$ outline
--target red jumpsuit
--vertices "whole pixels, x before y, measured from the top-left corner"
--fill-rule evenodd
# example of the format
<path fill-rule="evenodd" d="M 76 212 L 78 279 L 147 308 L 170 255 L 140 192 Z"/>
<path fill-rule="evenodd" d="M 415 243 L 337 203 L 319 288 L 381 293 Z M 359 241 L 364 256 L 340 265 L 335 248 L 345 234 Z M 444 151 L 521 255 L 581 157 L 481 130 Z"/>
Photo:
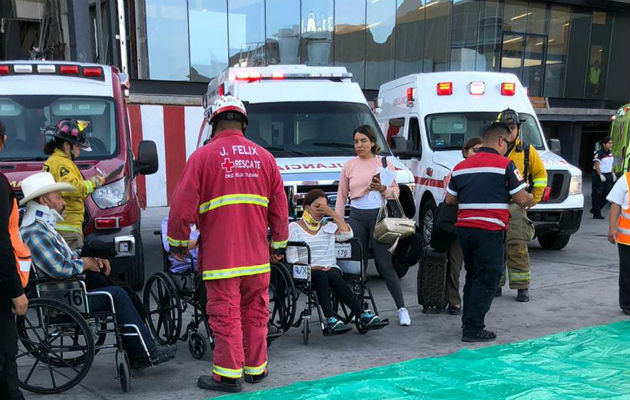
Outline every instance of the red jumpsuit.
<path fill-rule="evenodd" d="M 268 151 L 247 139 L 237 130 L 227 130 L 219 133 L 207 144 L 191 155 L 178 182 L 171 204 L 167 238 L 171 247 L 187 247 L 191 223 L 196 223 L 200 231 L 198 266 L 206 284 L 208 317 L 215 341 L 213 373 L 216 379 L 222 377 L 238 379 L 244 374 L 259 375 L 265 372 L 267 363 L 268 290 L 270 265 L 268 230 L 270 225 L 272 238 L 271 247 L 275 249 L 285 248 L 288 237 L 288 204 L 281 176 L 273 157 Z"/>

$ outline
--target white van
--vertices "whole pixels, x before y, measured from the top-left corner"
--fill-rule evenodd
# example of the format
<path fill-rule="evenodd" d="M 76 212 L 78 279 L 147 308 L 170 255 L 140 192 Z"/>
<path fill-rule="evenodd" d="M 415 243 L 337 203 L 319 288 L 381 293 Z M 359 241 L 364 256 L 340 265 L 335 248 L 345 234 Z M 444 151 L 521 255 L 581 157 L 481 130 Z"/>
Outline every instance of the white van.
<path fill-rule="evenodd" d="M 274 155 L 282 175 L 290 202 L 290 219 L 301 216 L 302 207 L 301 200 L 310 189 L 319 188 L 327 192 L 331 205 L 336 202 L 338 181 L 343 164 L 355 155 L 352 135 L 356 127 L 366 124 L 374 128 L 381 154 L 391 156 L 387 159 L 396 165 L 398 184 L 408 185 L 413 193 L 415 188 L 413 175 L 391 152 L 385 141 L 372 112 L 358 84 L 351 81 L 352 74 L 343 67 L 313 67 L 302 65 L 276 65 L 263 67 L 228 68 L 217 77 L 210 81 L 204 99 L 204 105 L 213 103 L 217 96 L 227 93 L 233 94 L 245 103 L 249 120 L 246 137 L 267 149 Z M 198 147 L 211 137 L 211 126 L 204 120 L 199 134 Z"/>
<path fill-rule="evenodd" d="M 581 170 L 569 164 L 559 156 L 559 141 L 550 140 L 553 151 L 548 149 L 540 125 L 526 92 L 517 77 L 513 74 L 486 72 L 441 72 L 412 74 L 384 84 L 380 88 L 375 111 L 380 125 L 395 152 L 412 171 L 417 184 L 415 197 L 419 224 L 423 227 L 424 241 L 429 242 L 433 225 L 434 210 L 444 197 L 444 179 L 454 166 L 463 159 L 461 148 L 470 137 L 482 135 L 486 127 L 495 120 L 500 111 L 507 108 L 515 109 L 525 121 L 522 125 L 522 139 L 537 149 L 547 170 L 550 194 L 548 199 L 539 203 L 528 212 L 529 217 L 535 222 L 538 241 L 542 247 L 548 249 L 561 249 L 568 243 L 570 236 L 579 229 L 584 204 Z"/>

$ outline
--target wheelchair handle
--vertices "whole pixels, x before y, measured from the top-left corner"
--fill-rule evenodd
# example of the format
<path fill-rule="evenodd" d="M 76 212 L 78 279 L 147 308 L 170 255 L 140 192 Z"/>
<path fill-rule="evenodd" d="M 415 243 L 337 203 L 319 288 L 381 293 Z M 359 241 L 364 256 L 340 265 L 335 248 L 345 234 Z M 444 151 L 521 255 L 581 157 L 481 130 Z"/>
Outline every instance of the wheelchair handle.
<path fill-rule="evenodd" d="M 310 247 L 306 242 L 302 241 L 288 241 L 287 243 L 287 247 L 301 247 L 306 248 L 307 252 L 307 262 L 310 267 L 311 263 L 311 251 Z"/>

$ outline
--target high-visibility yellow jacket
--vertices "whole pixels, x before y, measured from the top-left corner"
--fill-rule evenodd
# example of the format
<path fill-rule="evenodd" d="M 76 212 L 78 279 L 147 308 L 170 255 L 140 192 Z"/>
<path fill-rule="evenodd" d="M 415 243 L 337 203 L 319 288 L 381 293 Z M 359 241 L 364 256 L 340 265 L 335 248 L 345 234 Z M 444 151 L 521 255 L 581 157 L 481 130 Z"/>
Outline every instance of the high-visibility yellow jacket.
<path fill-rule="evenodd" d="M 519 171 L 527 182 L 536 203 L 540 202 L 547 184 L 547 173 L 542 161 L 536 149 L 530 145 L 523 145 L 519 136 L 513 148 L 508 152 L 507 157 L 514 162 Z M 530 176 L 525 176 L 524 159 L 525 161 L 525 151 L 529 151 L 529 165 L 527 173 Z M 523 147 L 529 147 L 527 149 Z"/>
<path fill-rule="evenodd" d="M 82 233 L 82 227 L 84 220 L 85 207 L 84 200 L 94 191 L 95 187 L 94 183 L 90 180 L 85 180 L 77 166 L 69 156 L 59 149 L 55 149 L 54 153 L 50 156 L 44 164 L 43 170 L 52 174 L 56 182 L 64 182 L 69 183 L 76 187 L 76 191 L 72 192 L 63 192 L 62 196 L 66 202 L 65 217 L 64 221 L 58 223 L 56 227 L 58 231 L 68 231 Z"/>

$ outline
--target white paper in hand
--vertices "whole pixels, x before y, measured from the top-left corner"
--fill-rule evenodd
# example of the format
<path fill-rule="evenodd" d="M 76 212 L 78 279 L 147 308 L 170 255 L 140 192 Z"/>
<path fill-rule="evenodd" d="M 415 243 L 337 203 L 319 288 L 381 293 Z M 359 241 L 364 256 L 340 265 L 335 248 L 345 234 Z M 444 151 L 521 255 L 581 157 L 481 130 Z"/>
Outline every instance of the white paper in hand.
<path fill-rule="evenodd" d="M 387 187 L 391 186 L 394 181 L 395 177 L 395 172 L 391 170 L 387 169 L 383 169 L 381 166 L 381 170 L 379 172 L 380 176 L 381 184 L 387 186 Z"/>

